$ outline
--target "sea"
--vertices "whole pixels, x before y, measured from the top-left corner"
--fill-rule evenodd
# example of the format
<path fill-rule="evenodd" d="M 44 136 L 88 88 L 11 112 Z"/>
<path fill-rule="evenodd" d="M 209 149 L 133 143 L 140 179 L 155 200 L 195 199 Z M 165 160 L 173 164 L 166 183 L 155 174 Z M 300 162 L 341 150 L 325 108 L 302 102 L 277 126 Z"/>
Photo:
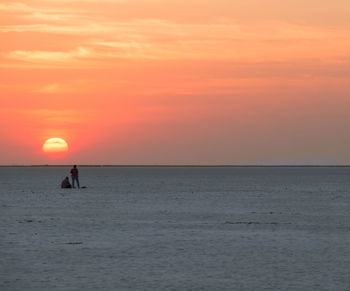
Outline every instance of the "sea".
<path fill-rule="evenodd" d="M 81 189 L 60 189 L 60 182 L 68 175 L 70 167 L 43 166 L 39 167 L 0 167 L 0 291 L 80 290 L 278 290 L 350 290 L 350 167 L 253 167 L 229 167 L 161 166 L 79 167 Z"/>

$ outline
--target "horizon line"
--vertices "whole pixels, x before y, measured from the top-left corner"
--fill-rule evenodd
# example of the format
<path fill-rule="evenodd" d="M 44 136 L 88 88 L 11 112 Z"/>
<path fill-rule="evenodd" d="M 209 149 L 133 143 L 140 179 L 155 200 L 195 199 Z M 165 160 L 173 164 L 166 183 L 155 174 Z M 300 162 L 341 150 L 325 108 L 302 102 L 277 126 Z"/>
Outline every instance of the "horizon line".
<path fill-rule="evenodd" d="M 80 165 L 78 164 L 79 167 L 350 167 L 350 165 L 324 164 L 319 164 L 321 165 L 315 164 L 265 164 L 267 165 L 261 164 L 82 164 Z M 23 164 L 13 165 L 8 165 L 0 165 L 0 167 L 71 167 L 73 164 L 39 164 L 27 165 Z"/>

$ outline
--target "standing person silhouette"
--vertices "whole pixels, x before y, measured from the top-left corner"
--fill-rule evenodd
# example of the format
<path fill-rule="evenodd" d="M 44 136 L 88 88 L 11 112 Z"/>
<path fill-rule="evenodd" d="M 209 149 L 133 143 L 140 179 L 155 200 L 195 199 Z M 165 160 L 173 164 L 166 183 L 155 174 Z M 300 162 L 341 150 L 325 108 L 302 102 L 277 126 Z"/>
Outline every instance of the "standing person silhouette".
<path fill-rule="evenodd" d="M 72 187 L 75 188 L 75 180 L 77 183 L 78 188 L 80 188 L 78 173 L 78 170 L 76 165 L 74 165 L 70 172 L 71 173 L 72 181 Z"/>

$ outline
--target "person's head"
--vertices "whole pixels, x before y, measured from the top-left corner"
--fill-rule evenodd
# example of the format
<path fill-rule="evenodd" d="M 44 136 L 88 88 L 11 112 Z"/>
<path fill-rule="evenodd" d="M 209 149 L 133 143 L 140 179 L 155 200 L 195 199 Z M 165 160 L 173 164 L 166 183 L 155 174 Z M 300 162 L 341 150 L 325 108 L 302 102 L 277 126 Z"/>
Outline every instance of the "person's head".
<path fill-rule="evenodd" d="M 76 168 L 78 166 L 75 165 L 72 167 Z"/>
<path fill-rule="evenodd" d="M 69 180 L 68 176 L 66 176 L 65 180 Z"/>

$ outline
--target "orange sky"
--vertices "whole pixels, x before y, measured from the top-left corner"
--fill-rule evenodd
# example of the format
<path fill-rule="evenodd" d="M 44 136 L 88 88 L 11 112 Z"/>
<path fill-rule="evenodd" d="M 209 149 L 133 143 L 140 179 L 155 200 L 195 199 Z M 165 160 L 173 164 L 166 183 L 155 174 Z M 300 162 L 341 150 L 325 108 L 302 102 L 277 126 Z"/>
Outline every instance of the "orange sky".
<path fill-rule="evenodd" d="M 79 0 L 46 0 L 8 1 L 0 0 L 0 164 L 63 164 L 67 163 L 90 164 L 350 164 L 350 17 L 350 0 L 283 0 Z M 69 144 L 69 153 L 56 159 L 42 153 L 42 144 L 50 137 L 64 138 Z"/>

